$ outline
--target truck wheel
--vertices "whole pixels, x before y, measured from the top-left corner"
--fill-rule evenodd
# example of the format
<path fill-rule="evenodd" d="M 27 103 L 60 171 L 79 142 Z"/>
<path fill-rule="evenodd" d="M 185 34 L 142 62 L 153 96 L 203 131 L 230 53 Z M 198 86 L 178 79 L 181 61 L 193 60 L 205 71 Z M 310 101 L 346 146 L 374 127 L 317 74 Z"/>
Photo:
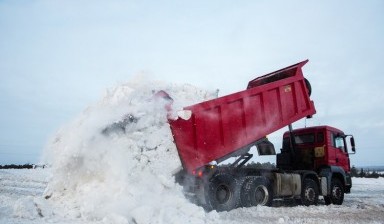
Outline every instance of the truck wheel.
<path fill-rule="evenodd" d="M 237 181 L 233 176 L 226 174 L 218 174 L 211 179 L 209 187 L 208 194 L 209 201 L 213 209 L 220 211 L 228 211 L 233 209 L 239 206 L 240 196 L 240 187 L 237 186 Z"/>
<path fill-rule="evenodd" d="M 308 178 L 305 178 L 303 182 L 301 197 L 301 201 L 303 205 L 308 206 L 313 205 L 317 205 L 318 202 L 319 190 L 317 183 L 313 180 Z"/>
<path fill-rule="evenodd" d="M 305 78 L 304 78 L 306 86 L 308 91 L 308 95 L 311 96 L 312 88 L 310 82 Z"/>
<path fill-rule="evenodd" d="M 253 176 L 255 177 L 251 177 L 247 178 L 242 187 L 241 197 L 242 205 L 245 207 L 255 206 L 260 205 L 265 206 L 269 206 L 272 204 L 273 194 L 269 181 L 265 178 L 263 177 L 259 177 Z"/>
<path fill-rule="evenodd" d="M 339 179 L 333 178 L 331 184 L 331 192 L 330 199 L 333 204 L 340 205 L 343 203 L 344 197 L 344 189 L 342 183 Z"/>
<path fill-rule="evenodd" d="M 249 190 L 250 192 L 250 186 L 249 182 L 256 177 L 252 176 L 247 176 L 243 182 L 242 186 L 241 187 L 241 194 L 240 199 L 241 197 L 241 203 L 242 207 L 250 207 L 252 206 L 250 202 L 250 195 Z"/>

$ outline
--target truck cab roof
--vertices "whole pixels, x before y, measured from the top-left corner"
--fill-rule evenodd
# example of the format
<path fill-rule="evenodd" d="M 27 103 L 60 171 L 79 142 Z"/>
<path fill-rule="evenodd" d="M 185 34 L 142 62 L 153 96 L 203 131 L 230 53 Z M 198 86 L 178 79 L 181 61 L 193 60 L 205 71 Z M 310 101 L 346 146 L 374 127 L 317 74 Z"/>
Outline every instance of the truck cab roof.
<path fill-rule="evenodd" d="M 336 128 L 331 126 L 325 125 L 321 125 L 323 126 L 315 126 L 303 128 L 295 129 L 293 131 L 294 134 L 300 134 L 302 133 L 317 132 L 321 130 L 328 130 L 337 133 L 344 134 L 344 132 L 339 129 Z M 286 137 L 290 136 L 289 135 L 289 131 L 286 131 L 283 136 Z"/>

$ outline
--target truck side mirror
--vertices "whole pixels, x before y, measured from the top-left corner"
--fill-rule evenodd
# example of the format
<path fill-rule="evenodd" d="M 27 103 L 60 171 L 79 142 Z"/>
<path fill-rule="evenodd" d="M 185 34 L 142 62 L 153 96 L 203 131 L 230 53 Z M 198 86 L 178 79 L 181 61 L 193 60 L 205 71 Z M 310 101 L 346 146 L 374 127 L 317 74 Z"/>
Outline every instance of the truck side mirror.
<path fill-rule="evenodd" d="M 273 143 L 272 143 L 266 138 L 264 138 L 264 139 L 256 144 L 257 149 L 260 156 L 265 155 L 276 155 L 275 149 Z"/>
<path fill-rule="evenodd" d="M 354 153 L 356 152 L 355 145 L 355 141 L 353 137 L 353 135 L 350 139 L 351 149 Z"/>

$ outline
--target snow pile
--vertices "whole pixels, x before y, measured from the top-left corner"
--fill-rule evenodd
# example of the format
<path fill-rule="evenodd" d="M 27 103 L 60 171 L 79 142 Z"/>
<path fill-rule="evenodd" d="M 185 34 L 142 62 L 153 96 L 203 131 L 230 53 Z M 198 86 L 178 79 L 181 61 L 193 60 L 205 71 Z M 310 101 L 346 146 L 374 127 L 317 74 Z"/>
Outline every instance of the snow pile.
<path fill-rule="evenodd" d="M 180 186 L 175 183 L 172 175 L 181 165 L 167 121 L 167 113 L 174 115 L 175 111 L 185 106 L 215 97 L 215 93 L 201 90 L 189 85 L 176 85 L 136 80 L 109 90 L 101 101 L 85 110 L 79 117 L 70 124 L 60 130 L 47 148 L 46 158 L 52 166 L 52 178 L 44 194 L 57 207 L 62 207 L 67 213 L 63 215 L 90 221 L 101 221 L 109 223 L 184 223 L 187 219 L 189 223 L 203 223 L 209 218 L 202 208 L 188 202 L 184 197 Z M 173 99 L 173 111 L 168 112 L 165 108 L 167 103 L 164 99 L 157 100 L 152 96 L 160 90 L 166 91 Z M 124 124 L 124 129 L 113 130 L 103 134 L 106 128 L 128 116 L 134 116 L 134 120 Z M 217 214 L 213 212 L 208 215 L 212 218 Z"/>

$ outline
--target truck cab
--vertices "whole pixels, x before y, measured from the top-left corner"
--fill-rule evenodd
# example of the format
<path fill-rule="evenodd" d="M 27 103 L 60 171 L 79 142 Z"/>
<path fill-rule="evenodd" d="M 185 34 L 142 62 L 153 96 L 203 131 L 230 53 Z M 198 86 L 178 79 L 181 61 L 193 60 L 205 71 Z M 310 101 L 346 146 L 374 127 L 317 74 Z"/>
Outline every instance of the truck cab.
<path fill-rule="evenodd" d="M 336 128 L 329 126 L 316 126 L 284 132 L 281 153 L 277 154 L 276 160 L 277 168 L 284 170 L 289 170 L 293 171 L 304 170 L 312 171 L 316 172 L 319 176 L 320 181 L 327 183 L 325 189 L 322 193 L 327 204 L 332 203 L 338 204 L 342 203 L 342 198 L 331 200 L 332 195 L 337 198 L 337 192 L 333 192 L 335 189 L 335 183 L 338 190 L 349 194 L 352 186 L 350 171 L 350 163 L 349 154 L 355 154 L 355 142 L 353 136 L 344 134 L 344 132 Z"/>
<path fill-rule="evenodd" d="M 292 132 L 285 132 L 283 136 L 283 141 L 280 157 L 277 161 L 277 166 L 286 169 L 292 169 L 297 170 L 301 169 L 306 170 L 312 170 L 317 171 L 325 166 L 337 166 L 342 168 L 345 172 L 350 173 L 350 163 L 349 154 L 355 152 L 353 136 L 351 135 L 346 135 L 339 129 L 329 126 L 317 126 L 307 128 L 297 129 Z M 282 159 L 282 154 L 292 155 L 290 158 Z M 294 137 L 293 146 L 291 143 L 291 133 Z M 346 141 L 349 137 L 350 142 Z"/>

